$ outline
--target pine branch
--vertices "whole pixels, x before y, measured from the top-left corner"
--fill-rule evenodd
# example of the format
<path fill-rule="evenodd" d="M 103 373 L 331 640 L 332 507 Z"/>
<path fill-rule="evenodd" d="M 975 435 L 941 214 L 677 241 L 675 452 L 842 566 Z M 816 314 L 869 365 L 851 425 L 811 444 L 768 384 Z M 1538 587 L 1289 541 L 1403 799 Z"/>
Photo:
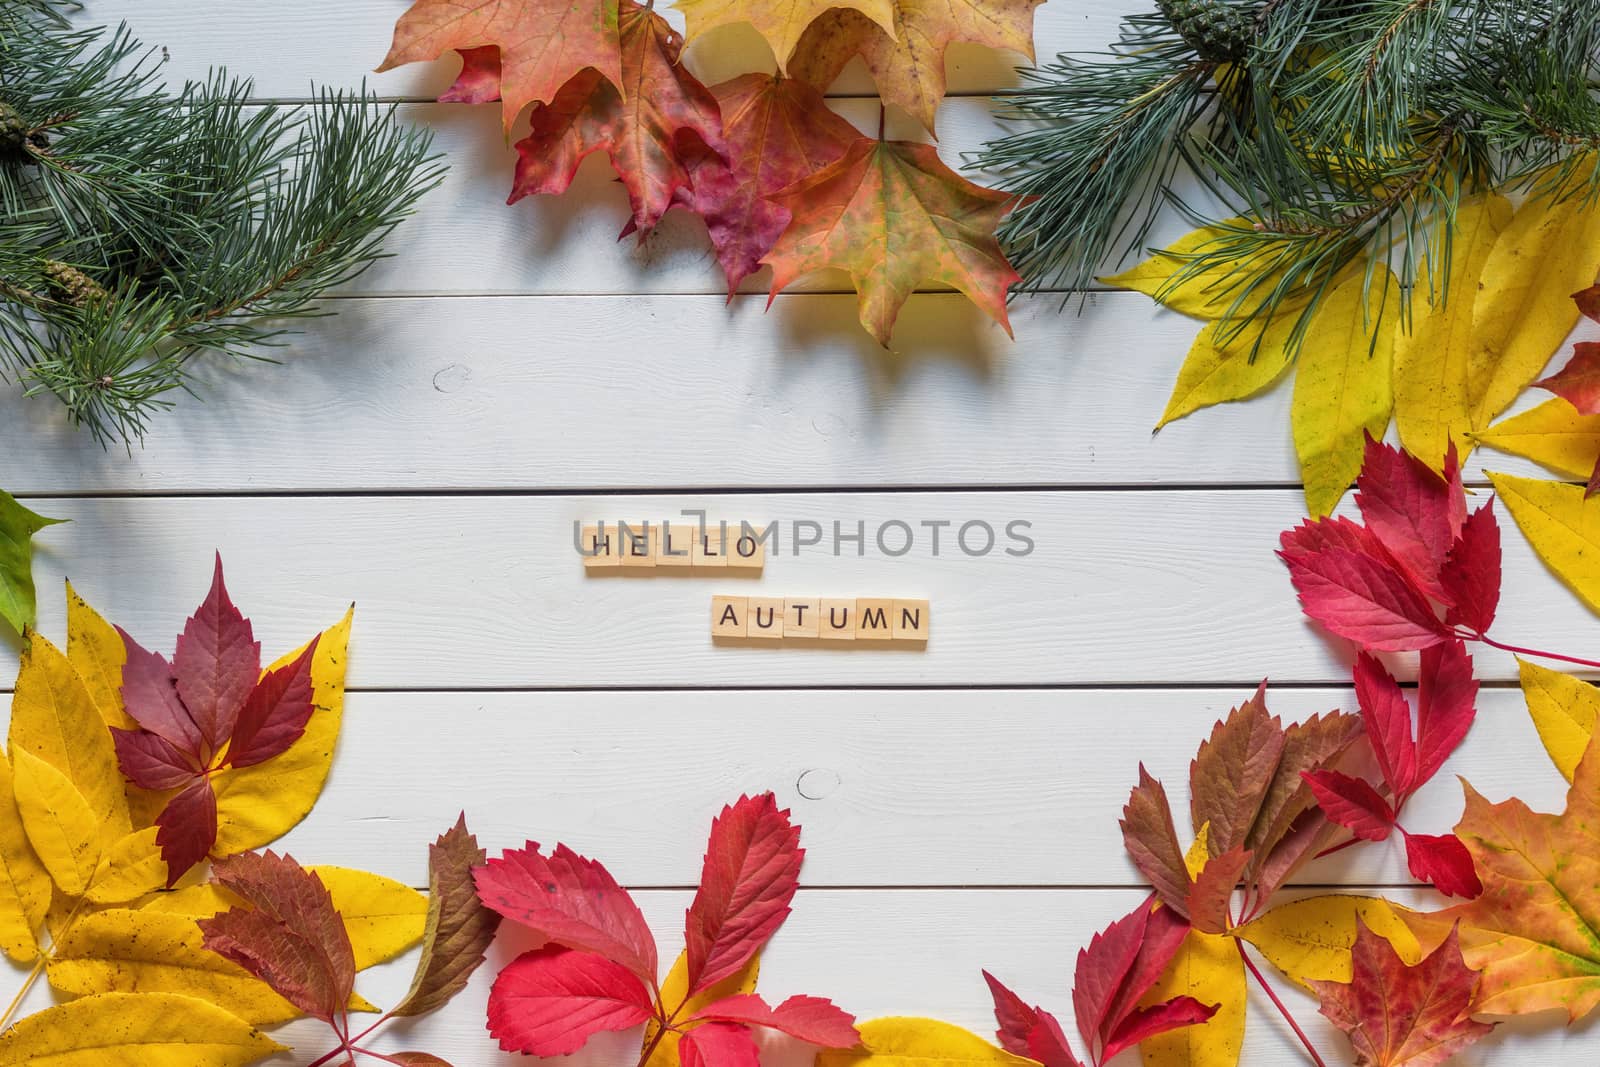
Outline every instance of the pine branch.
<path fill-rule="evenodd" d="M 188 389 L 188 364 L 204 352 L 259 359 L 262 346 L 284 343 L 287 319 L 317 315 L 319 295 L 356 277 L 383 256 L 383 241 L 443 174 L 426 133 L 405 128 L 365 93 L 328 93 L 307 108 L 250 104 L 251 83 L 221 74 L 169 93 L 159 85 L 159 63 L 126 31 L 67 29 L 52 13 L 52 5 L 0 0 L 0 363 L 31 395 L 54 394 L 70 417 L 102 440 L 139 438 L 176 389 Z"/>

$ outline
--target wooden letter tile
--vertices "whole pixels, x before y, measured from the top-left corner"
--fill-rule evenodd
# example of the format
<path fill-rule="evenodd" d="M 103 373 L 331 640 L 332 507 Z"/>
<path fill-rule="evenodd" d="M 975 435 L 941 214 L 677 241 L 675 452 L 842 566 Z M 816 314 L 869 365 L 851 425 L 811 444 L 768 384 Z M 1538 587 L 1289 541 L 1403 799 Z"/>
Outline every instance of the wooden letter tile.
<path fill-rule="evenodd" d="M 653 569 L 655 565 L 652 545 L 659 532 L 656 526 L 647 522 L 636 525 L 625 523 L 618 523 L 618 537 L 622 559 L 622 568 L 630 570 L 642 570 Z"/>
<path fill-rule="evenodd" d="M 730 596 L 713 596 L 712 601 L 711 632 L 714 639 L 741 639 L 745 637 L 748 612 L 747 598 Z"/>
<path fill-rule="evenodd" d="M 723 529 L 718 523 L 708 523 L 703 529 L 697 525 L 691 528 L 693 540 L 691 561 L 694 569 L 713 568 L 726 568 L 727 558 L 723 550 Z"/>
<path fill-rule="evenodd" d="M 759 573 L 764 567 L 766 552 L 766 544 L 760 537 L 760 532 L 740 524 L 730 524 L 727 535 L 729 569 L 744 572 Z"/>
<path fill-rule="evenodd" d="M 856 601 L 849 599 L 823 599 L 821 603 L 820 632 L 821 639 L 825 641 L 851 641 L 855 640 L 856 613 L 855 609 Z"/>
<path fill-rule="evenodd" d="M 816 639 L 820 634 L 820 601 L 816 599 L 785 599 L 784 604 L 784 638 Z"/>
<path fill-rule="evenodd" d="M 931 622 L 930 604 L 928 600 L 898 599 L 893 602 L 892 634 L 894 641 L 925 643 L 929 637 Z"/>
<path fill-rule="evenodd" d="M 859 598 L 855 600 L 856 618 L 855 640 L 877 640 L 886 641 L 892 638 L 893 623 L 892 616 L 894 601 L 889 599 Z"/>
<path fill-rule="evenodd" d="M 582 556 L 585 568 L 589 570 L 619 567 L 621 563 L 618 534 L 614 526 L 607 524 L 603 536 L 598 526 L 584 526 L 581 535 L 582 552 L 588 553 Z"/>
<path fill-rule="evenodd" d="M 695 538 L 695 529 L 692 525 L 683 523 L 662 523 L 652 530 L 654 543 L 651 555 L 657 568 L 676 568 L 686 570 L 692 566 L 692 551 Z"/>
<path fill-rule="evenodd" d="M 781 641 L 784 635 L 784 600 L 780 598 L 752 597 L 748 599 L 748 616 L 745 636 L 750 639 Z"/>

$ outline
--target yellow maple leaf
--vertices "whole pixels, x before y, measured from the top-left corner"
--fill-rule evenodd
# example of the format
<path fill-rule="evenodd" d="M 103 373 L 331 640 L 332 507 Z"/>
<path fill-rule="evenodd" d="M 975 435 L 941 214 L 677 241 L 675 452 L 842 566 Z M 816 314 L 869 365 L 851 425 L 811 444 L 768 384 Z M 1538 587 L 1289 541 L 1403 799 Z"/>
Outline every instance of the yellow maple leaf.
<path fill-rule="evenodd" d="M 1600 416 L 1583 416 L 1565 399 L 1555 398 L 1502 421 L 1474 434 L 1475 441 L 1501 451 L 1527 458 L 1559 474 L 1587 479 L 1600 459 Z"/>
<path fill-rule="evenodd" d="M 676 0 L 675 7 L 684 13 L 687 23 L 687 38 L 692 39 L 719 27 L 744 23 L 751 25 L 768 43 L 781 69 L 785 69 L 803 34 L 814 21 L 834 7 L 841 6 L 857 11 L 892 35 L 895 28 L 892 0 L 852 0 L 846 4 L 832 0 Z"/>
<path fill-rule="evenodd" d="M 1420 944 L 1389 902 L 1376 898 L 1338 893 L 1307 898 L 1278 906 L 1237 929 L 1237 936 L 1255 946 L 1267 960 L 1297 984 L 1307 988 L 1312 981 L 1350 982 L 1352 974 L 1352 949 L 1357 937 L 1358 919 L 1371 931 L 1387 940 L 1407 965 L 1416 965 L 1422 957 Z"/>
<path fill-rule="evenodd" d="M 1583 486 L 1518 477 L 1492 472 L 1487 473 L 1498 495 L 1535 551 L 1551 570 L 1593 610 L 1600 613 L 1600 497 L 1586 498 Z"/>
<path fill-rule="evenodd" d="M 1600 716 L 1600 690 L 1582 679 L 1523 660 L 1519 656 L 1520 682 L 1526 704 L 1543 744 L 1559 771 L 1568 782 L 1572 781 L 1577 768 L 1594 735 Z"/>
<path fill-rule="evenodd" d="M 816 1056 L 816 1067 L 1036 1067 L 1032 1061 L 1009 1053 L 965 1029 L 937 1020 L 908 1017 L 886 1017 L 859 1023 L 860 1046 L 850 1050 L 822 1049 Z"/>

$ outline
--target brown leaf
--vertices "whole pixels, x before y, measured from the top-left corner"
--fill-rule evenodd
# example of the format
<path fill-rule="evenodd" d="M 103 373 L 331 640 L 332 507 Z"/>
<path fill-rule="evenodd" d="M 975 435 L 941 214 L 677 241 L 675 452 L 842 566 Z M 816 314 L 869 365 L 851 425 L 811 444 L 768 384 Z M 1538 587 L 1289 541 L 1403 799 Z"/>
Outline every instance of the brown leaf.
<path fill-rule="evenodd" d="M 1274 851 L 1289 838 L 1298 820 L 1315 806 L 1311 791 L 1301 777 L 1302 773 L 1324 768 L 1345 753 L 1364 733 L 1359 717 L 1339 712 L 1332 712 L 1289 725 L 1284 732 L 1285 742 L 1278 766 L 1244 845 L 1254 854 L 1245 874 L 1246 882 L 1253 882 L 1268 865 Z"/>
<path fill-rule="evenodd" d="M 480 903 L 471 871 L 485 864 L 488 858 L 466 826 L 463 814 L 453 828 L 438 839 L 429 849 L 429 905 L 421 958 L 409 993 L 389 1014 L 401 1017 L 418 1016 L 438 1009 L 459 992 L 482 961 L 501 918 Z"/>
<path fill-rule="evenodd" d="M 268 851 L 260 854 L 245 853 L 214 863 L 213 882 L 238 896 L 245 904 L 199 921 L 206 947 L 257 976 L 302 1011 L 330 1023 L 345 1012 L 354 988 L 355 966 L 353 950 L 343 922 L 321 880 L 291 858 Z"/>
<path fill-rule="evenodd" d="M 1166 904 L 1187 919 L 1190 881 L 1183 850 L 1178 840 L 1167 796 L 1161 783 L 1150 776 L 1141 764 L 1139 783 L 1132 791 L 1120 822 L 1126 848 L 1134 863 Z"/>
<path fill-rule="evenodd" d="M 1266 710 L 1264 682 L 1253 697 L 1216 725 L 1209 739 L 1201 745 L 1190 771 L 1192 826 L 1210 826 L 1209 849 L 1211 857 L 1219 857 L 1246 843 L 1274 778 L 1286 745 L 1286 737 L 1280 721 Z"/>

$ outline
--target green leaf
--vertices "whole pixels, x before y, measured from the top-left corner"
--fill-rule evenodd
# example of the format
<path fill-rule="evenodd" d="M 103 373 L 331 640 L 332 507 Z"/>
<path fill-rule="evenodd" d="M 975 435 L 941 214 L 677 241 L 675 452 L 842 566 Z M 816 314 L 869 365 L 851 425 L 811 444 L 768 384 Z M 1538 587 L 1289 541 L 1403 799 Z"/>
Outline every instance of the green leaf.
<path fill-rule="evenodd" d="M 33 536 L 44 528 L 66 521 L 40 516 L 20 504 L 6 492 L 0 490 L 0 615 L 19 633 L 34 624 L 36 612 L 36 600 L 32 574 Z"/>

